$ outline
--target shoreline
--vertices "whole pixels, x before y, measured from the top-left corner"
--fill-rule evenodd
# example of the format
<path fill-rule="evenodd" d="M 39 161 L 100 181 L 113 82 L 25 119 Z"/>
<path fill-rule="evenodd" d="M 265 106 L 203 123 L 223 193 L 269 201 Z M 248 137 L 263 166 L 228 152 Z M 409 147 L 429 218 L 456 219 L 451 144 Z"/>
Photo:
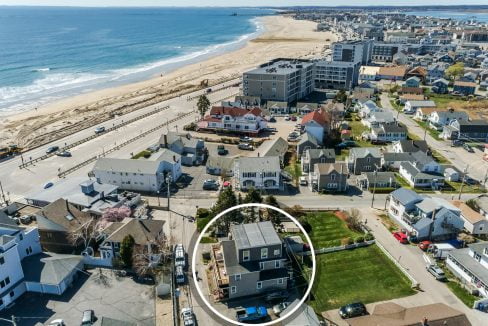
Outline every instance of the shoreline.
<path fill-rule="evenodd" d="M 62 130 L 67 127 L 72 130 L 74 125 L 83 129 L 104 120 L 111 114 L 124 114 L 137 110 L 139 102 L 146 100 L 144 107 L 200 88 L 200 81 L 207 78 L 210 84 L 214 84 L 221 80 L 239 79 L 243 72 L 265 62 L 278 57 L 312 58 L 321 56 L 325 46 L 336 40 L 336 35 L 332 33 L 315 31 L 316 24 L 309 21 L 300 21 L 280 15 L 256 17 L 262 24 L 262 30 L 237 48 L 229 52 L 217 53 L 201 61 L 184 65 L 164 75 L 137 82 L 81 94 L 56 101 L 42 106 L 34 110 L 3 116 L 0 122 L 0 143 L 16 144 L 22 147 L 32 147 L 66 136 Z"/>

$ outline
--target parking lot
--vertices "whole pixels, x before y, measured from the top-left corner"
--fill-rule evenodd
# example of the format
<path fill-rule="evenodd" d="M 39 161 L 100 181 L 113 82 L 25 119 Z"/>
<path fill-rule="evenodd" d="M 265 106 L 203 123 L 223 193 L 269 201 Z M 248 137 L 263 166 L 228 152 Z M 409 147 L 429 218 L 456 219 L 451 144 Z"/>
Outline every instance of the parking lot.
<path fill-rule="evenodd" d="M 61 296 L 32 293 L 26 293 L 17 300 L 14 306 L 0 313 L 0 318 L 10 319 L 12 315 L 17 317 L 17 326 L 44 325 L 55 319 L 63 319 L 66 325 L 80 325 L 83 311 L 89 309 L 94 310 L 97 321 L 94 325 L 100 325 L 101 317 L 108 317 L 119 320 L 132 322 L 138 325 L 151 326 L 155 325 L 155 314 L 154 291 L 153 286 L 138 284 L 128 277 L 118 277 L 109 269 L 92 269 L 87 274 L 79 272 L 77 279 L 69 289 Z M 0 325 L 9 325 L 1 321 Z"/>

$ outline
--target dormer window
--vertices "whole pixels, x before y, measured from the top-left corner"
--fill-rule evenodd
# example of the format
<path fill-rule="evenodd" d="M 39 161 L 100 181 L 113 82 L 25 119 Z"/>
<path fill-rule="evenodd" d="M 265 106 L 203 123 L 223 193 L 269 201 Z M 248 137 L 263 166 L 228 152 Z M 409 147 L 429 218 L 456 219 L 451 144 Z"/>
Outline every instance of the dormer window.
<path fill-rule="evenodd" d="M 250 251 L 248 250 L 244 250 L 243 253 L 243 261 L 249 261 L 250 259 Z"/>
<path fill-rule="evenodd" d="M 261 251 L 261 259 L 265 259 L 268 258 L 268 248 L 262 248 Z"/>

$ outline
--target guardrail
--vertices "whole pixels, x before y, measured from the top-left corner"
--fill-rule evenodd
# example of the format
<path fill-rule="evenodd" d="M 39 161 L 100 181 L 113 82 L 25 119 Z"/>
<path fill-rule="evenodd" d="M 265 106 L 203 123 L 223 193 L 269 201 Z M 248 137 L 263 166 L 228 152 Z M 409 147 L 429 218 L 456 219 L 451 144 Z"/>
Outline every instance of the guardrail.
<path fill-rule="evenodd" d="M 188 112 L 161 124 L 142 133 L 114 147 L 109 149 L 102 154 L 97 155 L 90 158 L 64 171 L 61 171 L 58 175 L 59 178 L 62 178 L 84 166 L 85 166 L 98 159 L 99 158 L 118 150 L 123 147 L 139 139 L 144 137 L 153 132 L 159 130 L 169 124 L 177 121 L 183 118 L 194 114 L 194 112 Z"/>
<path fill-rule="evenodd" d="M 102 133 L 96 133 L 92 135 L 70 144 L 60 148 L 60 151 L 65 151 L 98 137 L 102 136 L 104 134 L 118 129 L 129 124 L 160 112 L 169 109 L 168 105 L 161 107 L 156 109 L 123 122 L 115 126 L 108 128 Z M 20 170 L 21 169 L 53 156 L 56 155 L 56 151 L 52 153 L 46 154 L 37 158 L 31 160 L 25 161 L 22 158 L 23 162 L 19 166 Z"/>

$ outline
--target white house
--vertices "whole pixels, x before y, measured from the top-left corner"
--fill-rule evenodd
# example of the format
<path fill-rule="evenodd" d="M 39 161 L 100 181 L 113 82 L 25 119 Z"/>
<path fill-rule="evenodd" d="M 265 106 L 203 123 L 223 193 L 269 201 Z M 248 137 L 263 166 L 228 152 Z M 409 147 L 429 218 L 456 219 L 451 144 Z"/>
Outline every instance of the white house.
<path fill-rule="evenodd" d="M 434 101 L 428 100 L 410 100 L 405 103 L 405 105 L 403 111 L 407 114 L 414 114 L 418 108 L 425 108 L 436 107 L 436 105 Z"/>
<path fill-rule="evenodd" d="M 436 110 L 432 112 L 428 118 L 429 124 L 431 128 L 439 129 L 442 130 L 442 127 L 449 125 L 451 121 L 455 120 L 462 121 L 466 121 L 470 119 L 466 111 L 456 111 L 453 109 L 448 110 Z"/>
<path fill-rule="evenodd" d="M 362 124 L 369 128 L 377 127 L 381 124 L 387 123 L 391 123 L 395 122 L 395 118 L 393 116 L 391 112 L 377 111 L 378 112 L 373 112 L 369 114 L 370 115 L 362 119 Z"/>
<path fill-rule="evenodd" d="M 376 103 L 370 100 L 367 101 L 362 103 L 360 102 L 359 102 L 356 104 L 360 107 L 358 109 L 359 113 L 358 113 L 361 118 L 363 118 L 368 117 L 371 113 L 376 112 L 382 111 L 382 109 L 377 106 Z"/>
<path fill-rule="evenodd" d="M 92 171 L 98 182 L 115 185 L 122 189 L 136 191 L 155 192 L 160 191 L 165 183 L 166 176 L 170 176 L 172 182 L 176 181 L 181 175 L 181 155 L 168 149 L 163 149 L 157 157 L 153 159 L 132 159 L 102 158 L 98 159 Z"/>
<path fill-rule="evenodd" d="M 324 135 L 328 131 L 327 122 L 325 118 L 323 113 L 318 111 L 314 111 L 305 115 L 302 119 L 301 124 L 304 128 L 307 133 L 312 135 L 318 140 L 320 145 L 323 143 Z"/>
<path fill-rule="evenodd" d="M 463 229 L 464 222 L 460 216 L 460 210 L 449 202 L 441 198 L 425 196 L 421 196 L 409 189 L 400 188 L 390 194 L 390 200 L 388 210 L 389 215 L 399 223 L 411 236 L 415 236 L 420 240 L 442 240 L 455 238 L 459 232 Z"/>
<path fill-rule="evenodd" d="M 235 188 L 239 190 L 247 190 L 251 188 L 268 190 L 277 189 L 281 189 L 282 184 L 281 179 L 281 171 L 280 158 L 277 156 L 271 156 L 269 157 L 242 157 L 235 160 L 233 169 L 234 173 Z"/>
<path fill-rule="evenodd" d="M 481 296 L 488 298 L 488 242 L 480 242 L 468 245 L 468 248 L 453 250 L 448 254 L 446 261 L 446 265 L 462 282 L 462 283 L 467 285 L 472 289 L 478 291 Z"/>
<path fill-rule="evenodd" d="M 388 142 L 398 141 L 407 139 L 407 135 L 408 131 L 406 127 L 399 123 L 384 123 L 376 127 L 372 128 L 371 133 L 371 139 L 374 140 Z"/>
<path fill-rule="evenodd" d="M 425 107 L 419 107 L 421 108 L 417 108 L 416 112 L 414 114 L 413 118 L 420 121 L 424 121 L 428 120 L 432 113 L 439 109 L 437 109 L 434 107 L 429 107 L 423 108 Z"/>
<path fill-rule="evenodd" d="M 488 219 L 481 214 L 470 207 L 465 203 L 461 201 L 453 201 L 453 204 L 461 210 L 461 217 L 464 221 L 464 228 L 469 232 L 474 235 L 484 235 L 488 234 Z"/>
<path fill-rule="evenodd" d="M 214 106 L 210 111 L 208 116 L 204 117 L 201 121 L 198 122 L 198 128 L 202 129 L 218 131 L 229 131 L 250 134 L 256 134 L 258 133 L 267 126 L 266 120 L 262 116 L 262 111 L 260 108 L 256 107 L 250 109 L 238 107 Z"/>
<path fill-rule="evenodd" d="M 402 162 L 400 165 L 399 173 L 412 187 L 431 187 L 436 189 L 444 184 L 444 176 L 442 173 L 442 168 L 440 164 L 436 162 L 433 158 L 420 151 L 411 154 L 416 160 L 412 162 Z"/>
<path fill-rule="evenodd" d="M 427 143 L 425 140 L 399 140 L 401 141 L 397 141 L 392 144 L 392 151 L 395 153 L 412 153 L 416 152 L 421 151 L 425 153 L 429 150 Z"/>

